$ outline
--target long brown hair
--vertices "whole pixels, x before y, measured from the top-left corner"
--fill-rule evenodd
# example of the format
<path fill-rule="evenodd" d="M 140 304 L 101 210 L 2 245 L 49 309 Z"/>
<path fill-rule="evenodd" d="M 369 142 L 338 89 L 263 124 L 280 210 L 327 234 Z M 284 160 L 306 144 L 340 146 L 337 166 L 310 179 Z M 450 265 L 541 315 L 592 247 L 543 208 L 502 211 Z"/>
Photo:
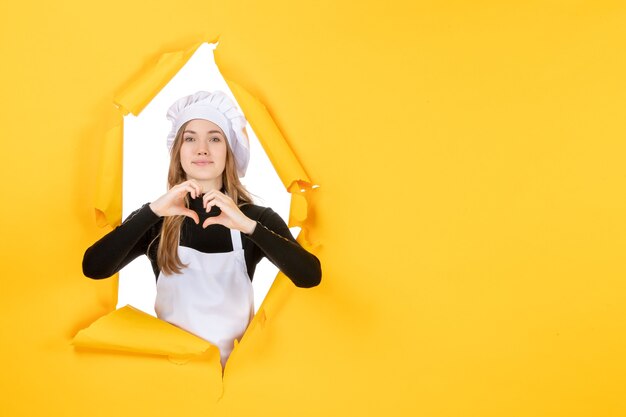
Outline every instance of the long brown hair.
<path fill-rule="evenodd" d="M 157 252 L 157 263 L 161 271 L 168 275 L 179 274 L 186 265 L 182 263 L 178 254 L 178 249 L 182 224 L 185 216 L 165 216 L 160 234 L 160 239 Z M 253 203 L 249 193 L 241 183 L 237 173 L 234 156 L 227 142 L 227 149 L 225 167 L 222 177 L 223 186 L 227 195 L 240 206 Z M 175 138 L 171 153 L 167 184 L 168 191 L 174 186 L 187 180 L 187 176 L 183 169 L 180 159 L 180 151 L 183 141 L 183 132 L 189 121 L 181 126 Z M 189 207 L 188 196 L 185 196 L 185 205 Z"/>

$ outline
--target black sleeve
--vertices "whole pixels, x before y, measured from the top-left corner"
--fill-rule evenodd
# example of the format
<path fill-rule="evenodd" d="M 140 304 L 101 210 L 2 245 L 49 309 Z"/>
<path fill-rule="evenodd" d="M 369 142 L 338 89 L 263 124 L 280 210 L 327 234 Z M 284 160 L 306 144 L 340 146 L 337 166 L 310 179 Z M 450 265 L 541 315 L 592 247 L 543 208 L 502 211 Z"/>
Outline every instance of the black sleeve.
<path fill-rule="evenodd" d="M 95 279 L 101 279 L 110 277 L 140 255 L 145 253 L 150 243 L 155 236 L 154 226 L 162 219 L 150 209 L 148 202 L 144 206 L 130 214 L 122 224 L 104 236 L 85 251 L 82 264 L 84 276 Z"/>
<path fill-rule="evenodd" d="M 288 227 L 279 215 L 270 208 L 266 208 L 258 219 L 253 233 L 249 235 L 243 234 L 255 244 L 274 265 L 280 269 L 296 286 L 305 288 L 317 286 L 321 281 L 321 264 L 317 257 L 304 249 L 293 237 Z"/>

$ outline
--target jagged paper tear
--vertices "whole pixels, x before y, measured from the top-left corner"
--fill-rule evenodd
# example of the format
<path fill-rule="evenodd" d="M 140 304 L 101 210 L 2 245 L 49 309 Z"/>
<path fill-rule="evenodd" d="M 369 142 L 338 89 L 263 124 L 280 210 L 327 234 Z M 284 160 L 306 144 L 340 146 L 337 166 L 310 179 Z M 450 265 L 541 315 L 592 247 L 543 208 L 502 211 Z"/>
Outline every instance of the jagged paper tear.
<path fill-rule="evenodd" d="M 257 99 L 235 82 L 225 77 L 225 79 L 247 119 L 254 130 L 260 142 L 277 172 L 285 187 L 292 195 L 291 201 L 290 216 L 288 224 L 290 227 L 297 226 L 305 229 L 308 210 L 308 203 L 302 194 L 312 189 L 311 181 L 298 160 L 265 106 Z"/>
<path fill-rule="evenodd" d="M 217 348 L 206 341 L 173 325 L 127 305 L 98 319 L 87 328 L 79 331 L 71 343 L 77 347 L 167 356 L 172 360 L 179 363 L 204 354 L 208 354 L 212 349 L 217 352 Z M 216 354 L 219 359 L 219 353 Z"/>
<path fill-rule="evenodd" d="M 154 65 L 147 70 L 139 74 L 138 78 L 134 82 L 130 84 L 115 97 L 114 101 L 125 115 L 129 112 L 136 116 L 144 109 L 147 105 L 175 75 L 187 62 L 203 42 L 192 45 L 189 49 L 162 54 Z"/>
<path fill-rule="evenodd" d="M 114 99 L 119 117 L 114 125 L 105 135 L 96 185 L 95 208 L 98 225 L 115 227 L 121 223 L 122 207 L 122 182 L 123 116 L 130 112 L 137 116 L 145 107 L 187 62 L 202 43 L 198 43 L 187 49 L 163 54 L 154 65 L 141 74 Z M 75 346 L 181 357 L 198 355 L 206 351 L 211 345 L 205 341 L 192 343 L 179 333 L 198 338 L 129 306 L 102 317 L 88 328 L 79 332 L 73 340 Z M 302 227 L 305 242 L 299 241 L 307 246 L 312 246 L 307 236 L 309 205 L 309 195 L 315 188 L 264 104 L 234 81 L 224 77 L 227 83 L 287 190 L 292 194 L 288 225 Z M 262 329 L 267 319 L 265 310 L 261 307 L 250 324 L 249 329 Z M 146 330 L 136 334 L 137 325 Z M 277 282 L 286 279 L 279 272 Z M 271 291 L 278 285 L 275 281 Z"/>
<path fill-rule="evenodd" d="M 96 222 L 99 227 L 105 227 L 107 224 L 113 227 L 121 223 L 122 210 L 122 181 L 123 127 L 123 116 L 120 114 L 115 117 L 114 126 L 108 129 L 104 136 L 102 144 L 96 181 L 95 200 L 94 204 L 96 217 Z"/>

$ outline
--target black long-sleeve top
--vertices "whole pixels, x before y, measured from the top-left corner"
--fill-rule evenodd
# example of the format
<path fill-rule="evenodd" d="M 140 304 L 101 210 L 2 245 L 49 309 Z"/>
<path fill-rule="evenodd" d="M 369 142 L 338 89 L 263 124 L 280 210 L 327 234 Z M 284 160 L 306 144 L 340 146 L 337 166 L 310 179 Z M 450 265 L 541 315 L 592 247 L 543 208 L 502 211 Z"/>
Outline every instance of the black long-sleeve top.
<path fill-rule="evenodd" d="M 299 287 L 313 287 L 321 282 L 321 266 L 318 258 L 300 246 L 281 217 L 270 208 L 247 204 L 239 208 L 248 217 L 258 223 L 250 235 L 242 233 L 242 242 L 248 274 L 252 280 L 257 263 L 265 256 Z M 103 279 L 111 276 L 140 255 L 144 254 L 148 256 L 157 280 L 160 272 L 157 262 L 157 251 L 163 219 L 152 211 L 147 203 L 127 217 L 122 224 L 103 237 L 85 251 L 82 265 L 85 276 L 95 279 Z M 206 229 L 202 229 L 202 221 L 197 226 L 191 218 L 185 217 L 181 229 L 180 245 L 206 253 L 228 252 L 233 250 L 230 230 L 222 225 L 210 225 Z M 202 213 L 202 198 L 190 199 L 190 209 Z"/>

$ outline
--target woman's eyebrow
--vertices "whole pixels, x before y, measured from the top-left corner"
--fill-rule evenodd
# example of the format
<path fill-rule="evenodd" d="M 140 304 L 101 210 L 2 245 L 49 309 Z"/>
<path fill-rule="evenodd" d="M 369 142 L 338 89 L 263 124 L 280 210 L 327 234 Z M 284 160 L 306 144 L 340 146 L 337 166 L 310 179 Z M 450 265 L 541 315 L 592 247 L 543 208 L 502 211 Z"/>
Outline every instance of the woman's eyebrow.
<path fill-rule="evenodd" d="M 198 133 L 192 130 L 186 130 L 182 133 L 188 133 L 195 134 Z M 207 132 L 210 133 L 214 133 L 221 134 L 221 132 L 216 130 L 212 130 L 212 131 Z"/>

